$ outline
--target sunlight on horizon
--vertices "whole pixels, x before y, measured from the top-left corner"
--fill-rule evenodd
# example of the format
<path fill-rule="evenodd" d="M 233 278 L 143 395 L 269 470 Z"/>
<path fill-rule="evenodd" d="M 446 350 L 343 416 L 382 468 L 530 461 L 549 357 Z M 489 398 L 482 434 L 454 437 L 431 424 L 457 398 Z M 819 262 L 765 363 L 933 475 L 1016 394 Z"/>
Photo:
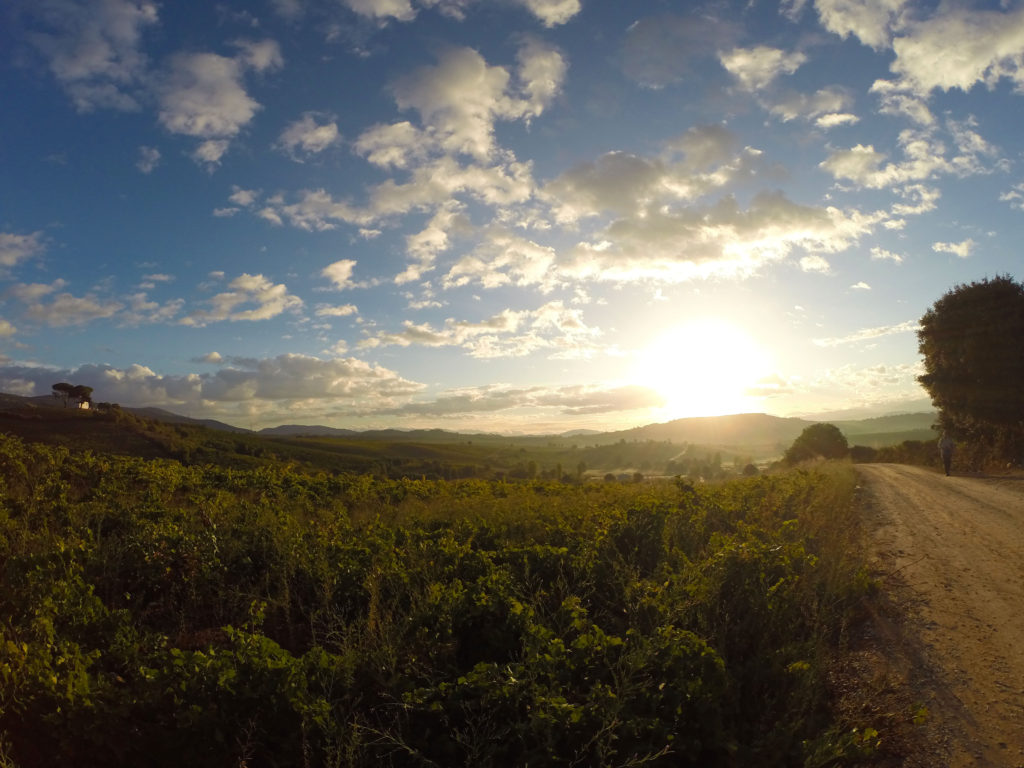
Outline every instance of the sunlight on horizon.
<path fill-rule="evenodd" d="M 653 338 L 649 344 L 638 352 L 630 373 L 632 382 L 653 388 L 665 398 L 665 405 L 654 412 L 665 420 L 697 416 L 715 416 L 763 410 L 761 399 L 749 394 L 749 390 L 760 380 L 772 373 L 771 357 L 766 349 L 739 327 L 717 318 L 701 318 L 672 328 Z"/>

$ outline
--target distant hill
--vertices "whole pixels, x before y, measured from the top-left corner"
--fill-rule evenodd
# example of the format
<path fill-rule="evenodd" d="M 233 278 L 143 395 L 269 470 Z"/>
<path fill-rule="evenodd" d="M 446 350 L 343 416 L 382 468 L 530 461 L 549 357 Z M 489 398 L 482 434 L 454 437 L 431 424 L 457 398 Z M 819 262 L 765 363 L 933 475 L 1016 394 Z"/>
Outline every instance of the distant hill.
<path fill-rule="evenodd" d="M 453 432 L 441 429 L 384 429 L 359 431 L 316 425 L 286 425 L 254 432 L 214 420 L 189 418 L 160 408 L 124 408 L 112 414 L 78 410 L 50 396 L 28 398 L 0 392 L 0 430 L 36 442 L 154 458 L 172 458 L 188 463 L 212 463 L 232 467 L 248 467 L 283 461 L 315 471 L 370 472 L 392 476 L 507 477 L 553 477 L 560 473 L 630 474 L 635 471 L 672 476 L 716 461 L 731 467 L 752 461 L 764 465 L 778 459 L 813 419 L 753 414 L 681 419 L 619 431 L 601 432 L 581 429 L 559 435 L 510 435 Z M 933 440 L 934 412 L 834 421 L 852 444 L 878 448 L 912 440 Z"/>
<path fill-rule="evenodd" d="M 139 417 L 174 424 L 186 424 L 206 427 L 212 429 L 235 433 L 251 433 L 251 430 L 234 426 L 218 421 L 210 419 L 197 419 L 180 415 L 163 409 L 152 407 L 144 408 L 122 408 Z"/>

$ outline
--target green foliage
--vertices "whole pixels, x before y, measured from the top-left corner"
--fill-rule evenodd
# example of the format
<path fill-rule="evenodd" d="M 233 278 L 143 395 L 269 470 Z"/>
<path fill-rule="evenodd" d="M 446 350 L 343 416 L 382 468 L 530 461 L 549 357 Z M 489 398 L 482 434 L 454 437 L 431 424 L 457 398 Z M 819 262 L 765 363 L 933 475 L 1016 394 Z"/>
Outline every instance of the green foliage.
<path fill-rule="evenodd" d="M 790 465 L 794 465 L 802 461 L 818 458 L 835 459 L 845 458 L 849 453 L 847 438 L 835 425 L 827 423 L 816 423 L 805 428 L 784 455 L 784 461 Z"/>
<path fill-rule="evenodd" d="M 986 447 L 992 458 L 1019 462 L 1024 451 L 1024 344 L 1024 288 L 1007 275 L 954 287 L 943 296 L 922 316 L 918 333 L 919 349 L 924 359 L 925 373 L 918 378 L 939 410 L 941 427 L 950 430 L 959 438 Z"/>
<path fill-rule="evenodd" d="M 717 486 L 691 484 L 458 481 L 305 473 L 287 465 L 234 469 L 30 445 L 0 433 L 0 757 L 23 768 L 46 765 L 106 766 L 649 765 L 677 766 L 834 764 L 864 755 L 853 726 L 831 715 L 827 667 L 870 584 L 852 557 L 852 473 L 822 471 L 764 475 Z"/>

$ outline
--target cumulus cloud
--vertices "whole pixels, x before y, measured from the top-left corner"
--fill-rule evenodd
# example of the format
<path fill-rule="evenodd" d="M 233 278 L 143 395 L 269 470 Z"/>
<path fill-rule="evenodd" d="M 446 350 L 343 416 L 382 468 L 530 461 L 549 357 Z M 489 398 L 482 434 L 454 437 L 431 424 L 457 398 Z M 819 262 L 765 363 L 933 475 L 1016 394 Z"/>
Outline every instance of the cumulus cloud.
<path fill-rule="evenodd" d="M 139 108 L 139 92 L 147 73 L 148 61 L 140 49 L 144 31 L 158 22 L 158 7 L 156 3 L 137 0 L 89 0 L 72 4 L 59 0 L 37 0 L 29 5 L 31 22 L 36 26 L 28 36 L 46 59 L 51 72 L 68 94 L 79 111 L 86 112 L 98 108 L 134 110 Z"/>
<path fill-rule="evenodd" d="M 462 321 L 449 318 L 440 329 L 428 323 L 419 324 L 404 320 L 402 331 L 381 331 L 359 342 L 361 348 L 392 346 L 460 347 L 475 358 L 514 357 L 524 356 L 539 350 L 547 350 L 552 358 L 569 358 L 590 357 L 597 353 L 596 341 L 601 335 L 600 329 L 588 326 L 583 320 L 581 310 L 565 307 L 562 301 L 552 301 L 534 310 L 517 311 L 508 309 L 479 322 Z"/>
<path fill-rule="evenodd" d="M 571 260 L 560 266 L 559 275 L 576 279 L 615 282 L 658 281 L 679 282 L 716 277 L 747 278 L 767 264 L 783 260 L 795 251 L 802 254 L 803 269 L 828 269 L 823 254 L 844 251 L 888 217 L 884 212 L 844 211 L 836 207 L 816 207 L 796 204 L 778 192 L 758 194 L 745 211 L 730 195 L 709 206 L 690 206 L 672 210 L 646 210 L 641 215 L 620 218 L 575 248 Z"/>
<path fill-rule="evenodd" d="M 346 317 L 358 314 L 358 310 L 357 306 L 350 304 L 345 305 L 329 306 L 321 306 L 317 308 L 316 315 L 322 317 Z"/>
<path fill-rule="evenodd" d="M 948 90 L 956 88 L 966 91 L 980 83 L 992 87 L 1002 78 L 1008 78 L 1019 88 L 1024 85 L 1024 8 L 1018 7 L 1005 10 L 977 10 L 966 7 L 942 7 L 930 18 L 907 23 L 901 35 L 894 39 L 892 44 L 896 57 L 890 69 L 901 78 L 902 83 L 915 93 L 925 95 L 935 89 Z"/>
<path fill-rule="evenodd" d="M 508 206 L 528 200 L 535 189 L 530 166 L 524 163 L 510 162 L 489 166 L 461 163 L 451 157 L 441 157 L 414 170 L 406 182 L 389 180 L 371 188 L 369 204 L 361 207 L 345 200 L 336 200 L 327 191 L 320 189 L 299 191 L 290 202 L 283 195 L 269 198 L 265 207 L 257 211 L 257 215 L 277 225 L 287 224 L 309 231 L 326 231 L 335 229 L 341 222 L 365 227 L 381 220 L 418 210 L 425 210 L 451 205 L 454 199 L 465 196 L 490 206 Z"/>
<path fill-rule="evenodd" d="M 449 232 L 468 229 L 468 224 L 463 213 L 463 206 L 456 201 L 451 201 L 440 208 L 422 230 L 406 237 L 406 250 L 410 257 L 411 261 L 404 271 L 395 277 L 395 283 L 400 285 L 419 280 L 432 269 L 437 255 L 447 249 L 450 245 Z"/>
<path fill-rule="evenodd" d="M 518 2 L 526 8 L 547 27 L 553 27 L 567 22 L 573 17 L 580 12 L 581 8 L 580 0 L 518 0 Z"/>
<path fill-rule="evenodd" d="M 148 367 L 137 364 L 122 368 L 105 365 L 85 365 L 72 369 L 17 365 L 0 365 L 0 388 L 10 392 L 7 382 L 21 382 L 22 391 L 31 387 L 27 394 L 44 394 L 49 392 L 53 380 L 68 380 L 94 387 L 94 397 L 126 405 L 176 407 L 185 412 L 197 412 L 205 416 L 235 416 L 247 425 L 253 415 L 272 409 L 277 422 L 293 407 L 305 412 L 330 405 L 345 408 L 352 414 L 378 409 L 419 392 L 422 385 L 404 378 L 389 369 L 352 358 L 323 359 L 309 355 L 286 354 L 264 359 L 226 357 L 211 352 L 198 362 L 220 365 L 216 373 L 160 374 Z"/>
<path fill-rule="evenodd" d="M 353 260 L 340 260 L 330 264 L 321 271 L 321 275 L 330 280 L 334 285 L 337 290 L 342 290 L 354 288 L 355 284 L 352 280 L 353 272 L 357 262 Z"/>
<path fill-rule="evenodd" d="M 128 305 L 119 317 L 120 324 L 126 326 L 170 322 L 180 313 L 185 303 L 183 299 L 173 299 L 162 303 L 151 300 L 145 292 L 139 292 L 125 297 Z"/>
<path fill-rule="evenodd" d="M 903 261 L 903 257 L 898 254 L 876 246 L 871 248 L 870 252 L 872 260 L 888 260 L 896 263 L 900 263 Z"/>
<path fill-rule="evenodd" d="M 83 325 L 97 320 L 111 318 L 124 308 L 124 304 L 117 300 L 101 297 L 91 293 L 81 296 L 75 296 L 68 292 L 62 292 L 47 300 L 43 298 L 53 293 L 54 286 L 25 285 L 16 287 L 14 295 L 26 303 L 25 316 L 31 320 L 52 327 L 62 327 Z"/>
<path fill-rule="evenodd" d="M 619 151 L 608 152 L 596 160 L 573 166 L 543 188 L 543 197 L 552 207 L 559 222 L 570 224 L 607 213 L 634 216 L 649 210 L 660 210 L 697 199 L 741 176 L 751 174 L 759 162 L 760 152 L 748 147 L 738 154 L 728 152 L 734 140 L 726 130 L 700 129 L 669 143 L 669 149 L 684 152 L 682 160 L 641 156 Z"/>
<path fill-rule="evenodd" d="M 844 124 L 851 124 L 859 121 L 858 117 L 846 111 L 853 106 L 853 98 L 846 90 L 838 87 L 827 87 L 810 94 L 806 94 L 793 91 L 785 91 L 768 99 L 762 99 L 766 108 L 774 115 L 786 122 L 799 118 L 814 121 L 818 127 L 828 128 Z"/>
<path fill-rule="evenodd" d="M 227 150 L 231 141 L 253 118 L 261 106 L 246 93 L 242 80 L 247 69 L 262 72 L 282 66 L 283 60 L 276 42 L 268 40 L 259 42 L 239 41 L 235 45 L 241 50 L 236 57 L 231 58 L 212 53 L 179 53 L 171 58 L 169 69 L 163 76 L 158 88 L 159 121 L 170 132 L 200 139 L 200 143 L 193 154 L 194 159 L 209 166 L 216 165 Z"/>
<path fill-rule="evenodd" d="M 296 121 L 288 125 L 279 138 L 277 145 L 294 160 L 301 162 L 320 153 L 337 144 L 341 141 L 341 135 L 338 130 L 336 122 L 328 116 L 322 124 L 317 122 L 318 114 L 311 112 L 306 112 Z"/>
<path fill-rule="evenodd" d="M 25 261 L 44 252 L 45 245 L 42 231 L 37 231 L 29 234 L 20 234 L 0 232 L 0 270 L 12 268 Z"/>
<path fill-rule="evenodd" d="M 800 52 L 789 52 L 776 48 L 761 45 L 750 48 L 734 48 L 719 54 L 719 61 L 726 70 L 734 76 L 743 90 L 753 92 L 767 87 L 779 76 L 792 74 L 807 61 L 806 55 Z"/>
<path fill-rule="evenodd" d="M 932 251 L 937 252 L 948 253 L 956 256 L 964 260 L 969 257 L 976 244 L 973 239 L 969 238 L 960 242 L 937 242 L 932 244 Z"/>
<path fill-rule="evenodd" d="M 904 8 L 909 4 L 909 0 L 815 0 L 814 4 L 822 24 L 828 30 L 844 38 L 851 35 L 857 37 L 864 44 L 876 49 L 882 49 L 888 47 L 891 36 L 892 27 L 897 23 Z"/>
<path fill-rule="evenodd" d="M 446 288 L 478 283 L 485 288 L 494 288 L 505 285 L 528 286 L 538 286 L 543 291 L 552 290 L 556 279 L 552 271 L 556 263 L 556 250 L 549 246 L 544 246 L 522 237 L 506 232 L 495 232 L 491 233 L 473 252 L 462 257 L 451 267 L 443 280 Z"/>
<path fill-rule="evenodd" d="M 489 65 L 475 49 L 462 47 L 443 50 L 436 66 L 423 67 L 398 80 L 392 88 L 398 108 L 418 112 L 428 137 L 446 152 L 466 154 L 481 160 L 489 158 L 494 150 L 493 132 L 495 120 L 528 120 L 541 114 L 561 87 L 567 66 L 559 51 L 536 41 L 528 41 L 518 51 L 515 75 L 505 67 Z"/>
<path fill-rule="evenodd" d="M 462 20 L 470 6 L 478 0 L 384 0 L 341 0 L 344 5 L 361 17 L 383 22 L 393 20 L 403 22 L 411 21 L 416 17 L 419 8 L 437 8 L 443 15 Z M 567 22 L 581 10 L 580 0 L 514 0 L 515 3 L 525 8 L 532 14 L 546 27 L 553 27 Z M 296 15 L 296 10 L 292 6 L 297 0 L 275 0 L 282 15 Z"/>
<path fill-rule="evenodd" d="M 342 0 L 343 4 L 358 15 L 375 19 L 387 19 L 391 18 L 401 21 L 408 21 L 414 18 L 416 13 L 410 0 Z"/>
<path fill-rule="evenodd" d="M 998 151 L 982 138 L 970 125 L 949 121 L 946 127 L 953 144 L 952 149 L 932 130 L 903 130 L 898 137 L 903 157 L 890 163 L 886 154 L 875 149 L 873 145 L 858 144 L 848 149 L 833 151 L 827 159 L 820 163 L 820 167 L 838 180 L 848 180 L 860 186 L 873 189 L 915 184 L 944 175 L 963 177 L 991 172 L 993 165 L 990 160 Z"/>
<path fill-rule="evenodd" d="M 255 321 L 269 319 L 287 311 L 298 310 L 303 304 L 302 300 L 288 292 L 285 284 L 274 284 L 262 275 L 253 275 L 245 273 L 232 280 L 228 286 L 229 290 L 217 294 L 207 302 L 210 308 L 192 312 L 179 322 L 184 325 L 201 327 L 213 322 L 230 321 Z"/>

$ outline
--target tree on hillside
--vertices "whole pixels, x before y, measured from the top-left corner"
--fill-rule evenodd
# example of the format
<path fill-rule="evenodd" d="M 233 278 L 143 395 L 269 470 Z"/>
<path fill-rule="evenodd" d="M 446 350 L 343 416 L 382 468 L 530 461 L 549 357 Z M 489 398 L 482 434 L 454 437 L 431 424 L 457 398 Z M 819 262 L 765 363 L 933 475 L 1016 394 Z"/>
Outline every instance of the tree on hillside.
<path fill-rule="evenodd" d="M 941 297 L 922 317 L 918 331 L 919 349 L 924 358 L 925 373 L 918 379 L 929 394 L 939 413 L 941 426 L 968 440 L 987 444 L 997 456 L 1017 457 L 1024 445 L 1024 287 L 1006 275 L 957 286 Z"/>
<path fill-rule="evenodd" d="M 71 396 L 79 403 L 90 403 L 91 405 L 93 388 L 85 385 L 76 385 L 72 387 Z"/>
<path fill-rule="evenodd" d="M 63 401 L 65 407 L 67 407 L 68 401 L 73 395 L 74 386 L 72 384 L 65 382 L 61 382 L 52 385 L 53 395 L 54 397 Z"/>
<path fill-rule="evenodd" d="M 784 455 L 784 461 L 789 464 L 794 464 L 807 460 L 819 457 L 830 459 L 837 459 L 847 457 L 849 450 L 847 438 L 835 425 L 827 423 L 816 423 L 805 428 Z"/>
<path fill-rule="evenodd" d="M 52 385 L 53 396 L 63 401 L 66 408 L 70 399 L 78 403 L 91 403 L 93 388 L 85 385 L 75 385 L 65 382 L 62 382 Z"/>

